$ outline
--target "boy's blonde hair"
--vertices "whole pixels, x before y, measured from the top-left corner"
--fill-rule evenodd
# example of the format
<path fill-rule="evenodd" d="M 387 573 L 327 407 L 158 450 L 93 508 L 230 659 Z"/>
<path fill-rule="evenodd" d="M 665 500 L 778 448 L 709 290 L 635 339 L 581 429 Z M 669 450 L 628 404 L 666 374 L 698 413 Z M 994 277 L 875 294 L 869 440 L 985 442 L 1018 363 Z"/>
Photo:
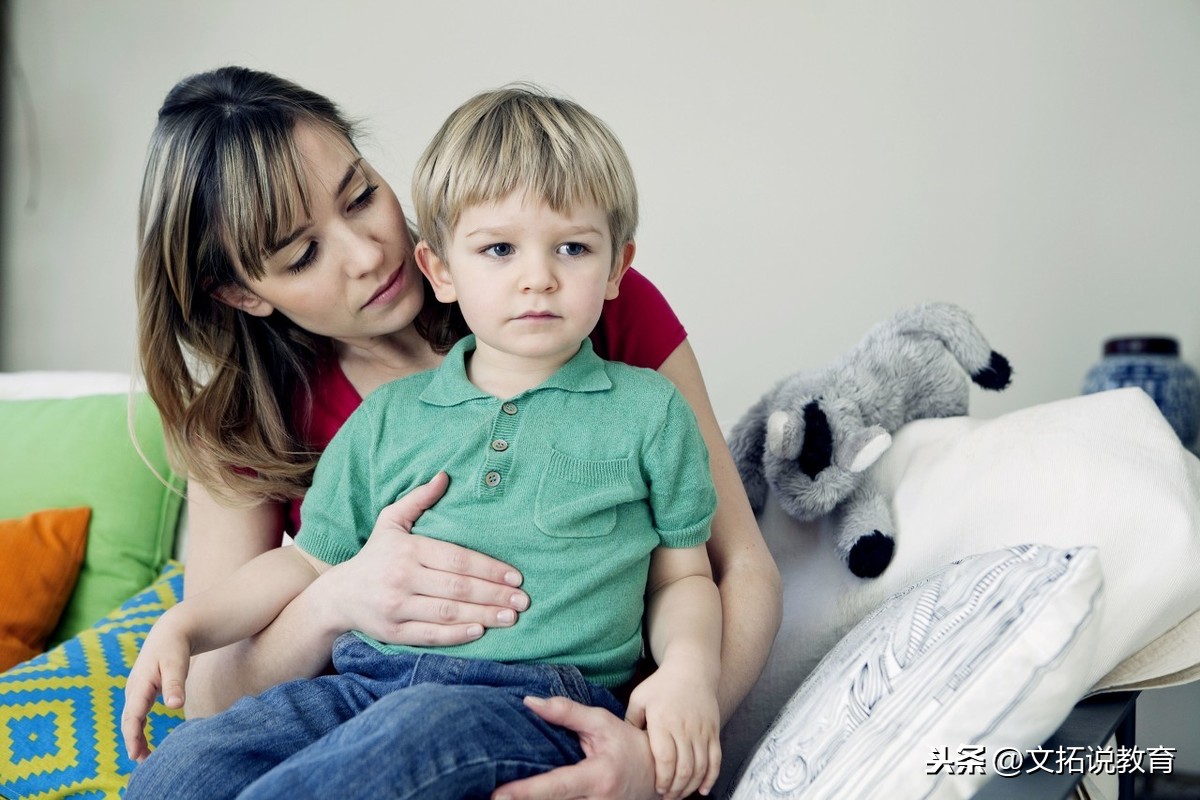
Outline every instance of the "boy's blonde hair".
<path fill-rule="evenodd" d="M 607 213 L 615 262 L 624 244 L 633 240 L 637 224 L 638 208 L 636 185 L 628 158 L 617 137 L 602 121 L 573 101 L 553 96 L 534 84 L 516 83 L 476 95 L 452 112 L 423 153 L 414 172 L 412 196 L 419 231 L 436 254 L 444 259 L 451 235 L 465 208 L 500 200 L 517 189 L 561 212 L 592 201 Z"/>

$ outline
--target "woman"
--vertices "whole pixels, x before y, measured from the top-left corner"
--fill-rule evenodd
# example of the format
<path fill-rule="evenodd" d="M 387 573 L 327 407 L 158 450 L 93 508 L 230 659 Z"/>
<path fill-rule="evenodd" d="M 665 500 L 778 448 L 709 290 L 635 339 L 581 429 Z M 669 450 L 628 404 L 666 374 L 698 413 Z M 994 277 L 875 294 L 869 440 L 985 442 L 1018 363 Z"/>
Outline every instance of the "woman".
<path fill-rule="evenodd" d="M 454 309 L 438 304 L 412 262 L 413 239 L 393 190 L 356 151 L 352 129 L 329 100 L 268 74 L 227 67 L 185 79 L 167 94 L 152 141 L 140 206 L 138 284 L 141 363 L 150 393 L 160 408 L 169 442 L 189 474 L 189 535 L 185 594 L 201 591 L 297 529 L 299 501 L 309 483 L 317 456 L 360 399 L 382 383 L 434 366 L 463 329 Z M 196 659 L 188 682 L 188 716 L 205 716 L 277 683 L 327 670 L 333 639 L 347 629 L 362 629 L 378 639 L 407 644 L 455 644 L 481 636 L 486 627 L 513 625 L 528 603 L 516 569 L 481 554 L 408 533 L 412 521 L 438 498 L 420 489 L 385 509 L 361 554 L 322 575 L 258 637 Z M 708 446 L 719 500 L 709 550 L 724 609 L 720 706 L 726 720 L 762 669 L 780 619 L 779 576 L 762 541 L 710 406 L 696 361 L 677 318 L 650 284 L 633 272 L 606 309 L 592 340 L 601 355 L 660 370 L 692 404 Z M 557 700 L 542 706 L 544 718 L 577 731 L 589 757 L 579 764 L 499 788 L 496 797 L 653 797 L 653 771 L 645 733 L 607 713 Z M 297 125 L 318 135 L 295 136 Z"/>

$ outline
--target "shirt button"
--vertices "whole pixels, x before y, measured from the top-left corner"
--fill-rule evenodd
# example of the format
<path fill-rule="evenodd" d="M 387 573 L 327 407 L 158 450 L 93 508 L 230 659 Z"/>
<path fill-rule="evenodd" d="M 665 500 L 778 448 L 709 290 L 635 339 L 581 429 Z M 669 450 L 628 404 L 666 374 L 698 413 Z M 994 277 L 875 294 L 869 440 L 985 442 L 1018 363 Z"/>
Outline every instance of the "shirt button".
<path fill-rule="evenodd" d="M 495 451 L 502 452 L 508 449 L 509 445 L 507 441 L 502 439 L 497 439 L 491 442 L 491 448 Z"/>
<path fill-rule="evenodd" d="M 513 415 L 517 414 L 518 410 L 517 405 L 511 402 L 507 402 L 502 405 L 501 409 L 505 414 L 509 415 Z"/>
<path fill-rule="evenodd" d="M 490 471 L 484 476 L 484 481 L 487 486 L 493 488 L 499 485 L 501 481 L 501 476 L 499 472 L 494 471 Z"/>

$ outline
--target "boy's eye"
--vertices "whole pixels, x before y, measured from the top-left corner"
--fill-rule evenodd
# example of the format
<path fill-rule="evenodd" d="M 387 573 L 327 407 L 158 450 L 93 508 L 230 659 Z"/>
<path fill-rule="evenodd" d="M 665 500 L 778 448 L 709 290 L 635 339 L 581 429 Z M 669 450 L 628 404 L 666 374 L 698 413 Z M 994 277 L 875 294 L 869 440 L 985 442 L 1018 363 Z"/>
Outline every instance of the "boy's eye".
<path fill-rule="evenodd" d="M 488 255 L 495 257 L 502 258 L 512 255 L 514 249 L 512 245 L 507 243 L 497 243 L 486 248 L 482 251 Z"/>
<path fill-rule="evenodd" d="M 574 257 L 581 256 L 589 252 L 589 248 L 584 244 L 576 242 L 569 242 L 559 246 L 559 252 L 563 255 Z"/>

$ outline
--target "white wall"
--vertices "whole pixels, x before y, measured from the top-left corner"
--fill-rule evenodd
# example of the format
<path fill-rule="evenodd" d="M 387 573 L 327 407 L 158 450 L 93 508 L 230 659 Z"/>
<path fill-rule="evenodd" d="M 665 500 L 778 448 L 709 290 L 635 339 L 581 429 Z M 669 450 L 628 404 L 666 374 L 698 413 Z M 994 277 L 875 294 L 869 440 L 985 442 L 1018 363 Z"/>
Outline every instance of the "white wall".
<path fill-rule="evenodd" d="M 1200 4 L 1191 0 L 1132 3 L 1106 0 L 902 1 L 897 2 L 640 0 L 416 3 L 110 0 L 11 0 L 14 68 L 9 70 L 0 311 L 0 368 L 129 370 L 134 358 L 132 275 L 136 199 L 147 140 L 162 96 L 183 75 L 230 62 L 271 70 L 328 94 L 370 125 L 365 151 L 404 197 L 411 165 L 444 116 L 470 94 L 515 79 L 533 79 L 575 98 L 607 119 L 624 140 L 638 174 L 644 210 L 637 265 L 660 285 L 689 328 L 720 419 L 731 422 L 777 378 L 797 368 L 818 367 L 853 344 L 870 325 L 905 304 L 939 298 L 964 305 L 1017 370 L 1014 386 L 1002 396 L 973 395 L 973 413 L 984 416 L 1076 393 L 1105 336 L 1158 331 L 1179 337 L 1193 364 L 1200 361 Z"/>
<path fill-rule="evenodd" d="M 572 96 L 605 117 L 623 138 L 638 174 L 645 209 L 636 264 L 659 284 L 688 326 L 720 418 L 732 421 L 776 378 L 797 368 L 818 367 L 853 344 L 869 326 L 905 303 L 941 298 L 966 306 L 1018 372 L 1007 394 L 973 396 L 973 412 L 985 416 L 1074 393 L 1110 333 L 1157 331 L 1179 336 L 1186 357 L 1200 363 L 1200 8 L 1195 0 L 1146 3 L 1052 0 L 989 2 L 716 2 L 667 1 L 376 3 L 113 0 L 14 0 L 12 27 L 20 84 L 10 81 L 4 234 L 0 368 L 130 369 L 134 359 L 132 276 L 136 198 L 147 140 L 163 93 L 182 75 L 230 62 L 272 70 L 324 92 L 370 124 L 367 152 L 404 197 L 412 162 L 447 112 L 473 92 L 514 79 L 533 79 Z"/>

